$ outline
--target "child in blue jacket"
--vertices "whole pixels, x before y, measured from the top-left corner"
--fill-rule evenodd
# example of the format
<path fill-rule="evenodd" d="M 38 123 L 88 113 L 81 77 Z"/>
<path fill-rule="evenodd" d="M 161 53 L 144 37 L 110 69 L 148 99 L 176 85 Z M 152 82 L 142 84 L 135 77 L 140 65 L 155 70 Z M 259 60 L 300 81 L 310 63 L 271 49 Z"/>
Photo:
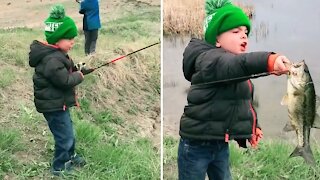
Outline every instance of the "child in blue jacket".
<path fill-rule="evenodd" d="M 80 9 L 79 13 L 84 15 L 83 18 L 83 27 L 85 38 L 85 54 L 88 55 L 94 53 L 96 48 L 96 45 L 98 37 L 98 31 L 101 27 L 100 17 L 99 12 L 99 1 L 97 0 L 82 0 L 84 1 L 79 1 L 80 5 Z"/>

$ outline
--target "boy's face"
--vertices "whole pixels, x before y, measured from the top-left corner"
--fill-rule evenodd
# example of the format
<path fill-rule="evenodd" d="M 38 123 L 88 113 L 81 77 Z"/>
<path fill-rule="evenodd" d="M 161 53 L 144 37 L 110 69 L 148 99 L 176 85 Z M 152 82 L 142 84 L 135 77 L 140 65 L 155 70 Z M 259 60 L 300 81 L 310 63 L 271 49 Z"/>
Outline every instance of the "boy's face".
<path fill-rule="evenodd" d="M 73 40 L 75 39 L 63 39 L 59 40 L 56 44 L 56 46 L 57 46 L 62 50 L 65 52 L 68 52 L 73 46 L 75 41 Z"/>
<path fill-rule="evenodd" d="M 247 34 L 248 32 L 246 26 L 241 26 L 236 28 L 235 28 L 225 32 L 221 34 L 217 37 L 216 47 L 221 47 L 230 52 L 234 54 L 239 54 L 244 53 L 247 51 L 248 47 L 248 41 Z"/>

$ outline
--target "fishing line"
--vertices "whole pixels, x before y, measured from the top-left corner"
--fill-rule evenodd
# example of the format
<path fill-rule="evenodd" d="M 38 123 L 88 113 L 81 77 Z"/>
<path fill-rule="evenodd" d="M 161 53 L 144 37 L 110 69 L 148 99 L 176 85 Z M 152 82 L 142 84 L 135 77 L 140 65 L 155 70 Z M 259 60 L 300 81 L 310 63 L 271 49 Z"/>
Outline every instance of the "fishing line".
<path fill-rule="evenodd" d="M 157 42 L 148 46 L 145 47 L 132 52 L 128 54 L 124 55 L 112 60 L 97 67 L 93 68 L 89 68 L 85 70 L 87 75 L 89 73 L 90 73 L 104 66 L 106 66 L 110 64 L 111 63 L 113 63 L 126 57 L 136 53 L 143 50 L 151 47 L 155 45 L 160 44 L 160 40 L 159 42 Z"/>
<path fill-rule="evenodd" d="M 227 79 L 215 81 L 207 82 L 208 83 L 194 84 L 190 86 L 192 87 L 209 86 L 220 84 L 229 83 L 237 81 L 242 81 L 244 80 L 257 78 L 279 73 L 280 72 L 276 71 L 271 71 L 273 72 L 266 72 L 255 74 L 250 75 L 246 76 L 239 77 Z M 281 71 L 280 73 L 287 72 L 289 71 Z"/>

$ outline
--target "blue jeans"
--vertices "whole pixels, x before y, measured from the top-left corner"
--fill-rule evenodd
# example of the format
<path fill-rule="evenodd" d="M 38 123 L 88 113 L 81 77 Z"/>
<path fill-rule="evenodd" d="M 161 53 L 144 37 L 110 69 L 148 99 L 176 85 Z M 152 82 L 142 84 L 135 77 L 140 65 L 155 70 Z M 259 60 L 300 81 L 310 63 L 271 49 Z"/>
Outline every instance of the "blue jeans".
<path fill-rule="evenodd" d="M 47 121 L 49 127 L 54 137 L 55 143 L 55 149 L 52 167 L 54 171 L 68 170 L 70 168 L 71 162 L 71 158 L 75 153 L 75 139 L 73 127 L 72 122 L 70 115 L 69 110 L 65 110 L 67 111 L 59 111 L 44 113 L 43 114 Z"/>
<path fill-rule="evenodd" d="M 206 174 L 207 174 L 210 180 L 232 180 L 229 166 L 229 148 L 228 144 L 222 140 L 206 141 L 202 141 L 183 139 L 181 137 L 178 150 L 178 162 L 179 180 L 205 180 Z"/>

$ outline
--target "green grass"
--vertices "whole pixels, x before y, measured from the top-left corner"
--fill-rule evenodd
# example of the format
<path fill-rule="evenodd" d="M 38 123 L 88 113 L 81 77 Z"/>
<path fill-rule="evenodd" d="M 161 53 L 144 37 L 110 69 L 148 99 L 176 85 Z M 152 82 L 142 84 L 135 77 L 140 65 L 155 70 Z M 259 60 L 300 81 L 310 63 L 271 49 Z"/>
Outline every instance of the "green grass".
<path fill-rule="evenodd" d="M 9 68 L 7 68 L 0 71 L 0 88 L 4 88 L 10 85 L 14 82 L 15 78 L 15 74 L 13 70 Z"/>
<path fill-rule="evenodd" d="M 20 139 L 21 135 L 17 130 L 13 129 L 0 129 L 0 150 L 6 151 L 9 152 L 15 152 L 22 149 L 22 144 L 20 143 Z"/>
<path fill-rule="evenodd" d="M 105 110 L 105 111 L 98 112 L 93 115 L 95 120 L 98 124 L 113 123 L 120 125 L 125 121 L 119 117 L 118 117 L 112 114 L 115 114 L 113 113 L 109 110 Z"/>
<path fill-rule="evenodd" d="M 105 179 L 106 176 L 109 179 L 159 179 L 160 175 L 160 154 L 149 139 L 136 137 L 125 140 L 127 138 L 120 138 L 116 135 L 112 136 L 107 136 L 104 130 L 98 126 L 86 121 L 77 120 L 74 124 L 76 132 L 77 146 L 77 152 L 82 155 L 88 163 L 84 168 L 74 170 L 75 174 L 74 176 L 68 178 L 81 179 Z M 26 151 L 22 147 L 23 143 L 21 138 L 21 135 L 14 130 L 8 132 L 3 129 L 0 129 L 0 156 L 1 160 L 0 169 L 0 177 L 10 174 L 14 177 L 23 179 L 33 177 L 41 177 L 50 176 L 49 171 L 51 158 L 53 154 L 53 140 L 50 133 L 45 135 L 46 140 L 48 143 L 44 152 L 46 154 L 38 154 L 42 156 L 41 160 L 35 160 L 24 162 L 19 162 L 19 159 L 14 158 L 17 151 Z"/>
<path fill-rule="evenodd" d="M 76 127 L 76 137 L 78 142 L 82 142 L 85 146 L 89 146 L 93 144 L 98 144 L 101 142 L 103 133 L 102 129 L 97 126 L 96 126 L 89 122 L 83 121 L 78 121 L 75 127 Z"/>
<path fill-rule="evenodd" d="M 178 147 L 178 140 L 177 140 L 172 137 L 165 137 L 164 139 L 163 150 L 164 154 L 163 165 L 163 178 L 169 180 L 179 179 L 178 178 L 177 159 Z"/>
<path fill-rule="evenodd" d="M 36 127 L 37 124 L 41 121 L 43 120 L 42 115 L 42 114 L 37 113 L 35 108 L 32 106 L 28 107 L 28 105 L 22 104 L 20 104 L 20 110 L 18 116 L 21 122 L 25 123 L 26 124 L 31 124 Z"/>
<path fill-rule="evenodd" d="M 15 171 L 13 170 L 17 168 L 17 162 L 12 158 L 12 154 L 8 152 L 5 150 L 0 149 L 0 156 L 1 160 L 0 167 L 0 179 L 4 179 L 4 177 L 6 174 L 6 172 L 10 172 Z"/>
<path fill-rule="evenodd" d="M 0 47 L 0 61 L 5 61 L 3 62 L 9 64 L 14 65 L 20 67 L 28 67 L 28 58 L 29 46 L 34 38 L 35 39 L 36 39 L 42 35 L 44 33 L 40 31 L 27 28 L 13 28 L 15 29 L 0 30 L 0 42 L 3 42 L 1 46 Z"/>
<path fill-rule="evenodd" d="M 155 27 L 153 22 L 157 22 L 160 21 L 160 12 L 158 8 L 153 8 L 149 9 L 143 9 L 140 11 L 129 12 L 125 13 L 123 17 L 115 19 L 102 26 L 107 28 L 102 28 L 100 32 L 103 34 L 107 35 L 111 35 L 117 37 L 122 37 L 122 40 L 127 41 L 135 41 L 139 39 L 141 37 L 146 38 L 150 38 L 153 36 L 158 36 L 160 33 L 160 25 L 159 27 Z M 156 29 L 159 31 L 154 31 L 154 29 Z"/>
<path fill-rule="evenodd" d="M 132 142 L 124 143 L 120 143 L 116 145 L 102 144 L 94 146 L 85 152 L 95 164 L 89 164 L 79 175 L 84 179 L 95 176 L 100 177 L 108 177 L 108 179 L 158 179 L 160 176 L 160 164 L 158 160 L 159 158 L 156 152 L 153 151 L 152 145 L 149 140 L 142 139 Z M 82 174 L 85 176 L 80 175 Z"/>
<path fill-rule="evenodd" d="M 22 144 L 20 141 L 21 134 L 16 130 L 14 129 L 8 129 L 0 128 L 0 157 L 1 161 L 0 166 L 0 178 L 2 179 L 6 173 L 7 172 L 13 171 L 15 170 L 17 166 L 17 162 L 14 158 L 13 154 L 18 151 L 23 149 Z"/>
<path fill-rule="evenodd" d="M 313 146 L 313 151 L 317 164 L 315 167 L 308 166 L 301 157 L 292 158 L 288 158 L 294 148 L 293 145 L 283 141 L 277 140 L 270 140 L 266 141 L 262 141 L 259 145 L 259 150 L 239 148 L 236 143 L 230 143 L 230 152 L 231 172 L 234 180 L 240 180 L 259 179 L 264 180 L 281 180 L 285 179 L 296 180 L 315 180 L 320 178 L 320 153 L 318 145 Z M 177 156 L 178 140 L 171 137 L 166 137 L 164 140 L 164 179 L 177 179 Z"/>

